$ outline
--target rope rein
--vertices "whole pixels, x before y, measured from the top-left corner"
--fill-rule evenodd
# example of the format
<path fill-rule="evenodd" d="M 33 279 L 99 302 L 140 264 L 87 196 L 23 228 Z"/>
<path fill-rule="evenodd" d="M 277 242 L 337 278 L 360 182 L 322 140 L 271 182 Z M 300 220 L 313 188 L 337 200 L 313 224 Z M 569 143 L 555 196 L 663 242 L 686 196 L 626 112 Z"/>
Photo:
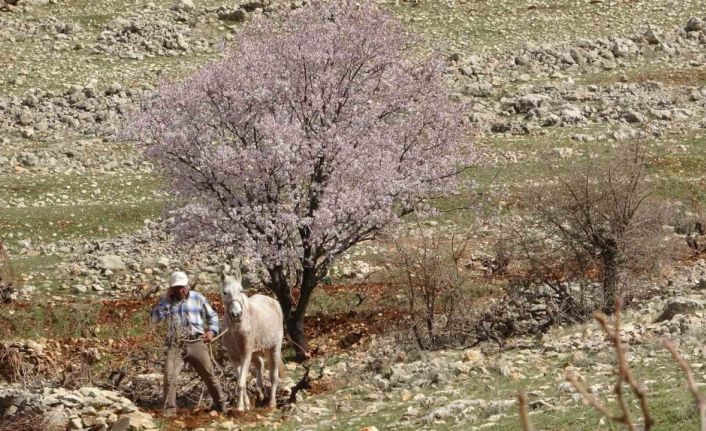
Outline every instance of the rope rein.
<path fill-rule="evenodd" d="M 221 337 L 226 333 L 228 332 L 228 328 L 225 329 L 225 330 L 218 335 L 213 338 L 208 344 L 210 344 L 217 340 Z M 201 341 L 203 341 L 203 338 L 198 338 L 190 340 L 185 340 L 186 343 L 193 343 Z"/>

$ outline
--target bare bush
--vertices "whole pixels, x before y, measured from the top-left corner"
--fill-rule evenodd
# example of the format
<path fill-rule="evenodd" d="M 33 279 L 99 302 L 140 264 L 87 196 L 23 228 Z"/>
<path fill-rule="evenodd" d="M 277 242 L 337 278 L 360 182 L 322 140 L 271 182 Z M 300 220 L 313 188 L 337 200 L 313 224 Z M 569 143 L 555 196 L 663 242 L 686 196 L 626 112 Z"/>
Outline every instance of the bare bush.
<path fill-rule="evenodd" d="M 0 343 L 0 381 L 4 380 L 10 383 L 19 383 L 26 387 L 40 387 L 48 381 L 54 379 L 59 372 L 58 365 L 53 357 L 45 352 L 41 344 L 31 341 L 6 341 Z"/>
<path fill-rule="evenodd" d="M 418 221 L 410 227 L 405 227 L 402 232 L 395 235 L 393 254 L 391 258 L 393 283 L 401 296 L 405 301 L 410 327 L 415 342 L 421 350 L 437 349 L 465 343 L 469 333 L 469 309 L 464 290 L 468 288 L 469 275 L 460 262 L 468 246 L 468 239 L 456 234 L 443 234 L 437 229 L 429 229 Z"/>
<path fill-rule="evenodd" d="M 585 286 L 595 280 L 602 285 L 602 311 L 610 313 L 617 297 L 620 285 L 624 285 L 631 275 L 645 273 L 654 268 L 661 258 L 669 255 L 665 247 L 663 226 L 667 219 L 664 203 L 660 205 L 654 198 L 654 189 L 647 172 L 651 157 L 643 145 L 636 143 L 617 155 L 608 159 L 592 160 L 571 166 L 565 173 L 558 174 L 545 186 L 529 194 L 530 214 L 523 218 L 521 227 L 513 230 L 520 256 L 527 262 L 526 278 L 534 282 L 546 284 L 568 296 L 567 287 L 569 282 L 577 282 Z M 576 302 L 579 310 L 587 310 L 580 297 Z"/>

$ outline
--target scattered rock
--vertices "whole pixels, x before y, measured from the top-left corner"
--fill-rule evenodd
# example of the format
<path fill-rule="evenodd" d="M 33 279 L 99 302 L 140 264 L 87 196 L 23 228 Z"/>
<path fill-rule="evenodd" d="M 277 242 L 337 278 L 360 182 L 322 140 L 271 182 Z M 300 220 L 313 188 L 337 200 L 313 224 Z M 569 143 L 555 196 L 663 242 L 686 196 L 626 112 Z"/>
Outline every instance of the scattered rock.
<path fill-rule="evenodd" d="M 556 147 L 552 149 L 552 155 L 560 159 L 564 159 L 572 157 L 574 155 L 574 151 L 573 148 L 561 147 Z"/>
<path fill-rule="evenodd" d="M 110 430 L 113 431 L 137 431 L 148 430 L 157 428 L 151 416 L 148 414 L 140 412 L 133 412 L 119 417 L 117 421 Z"/>
<path fill-rule="evenodd" d="M 667 302 L 664 309 L 660 315 L 655 321 L 658 322 L 670 320 L 675 316 L 680 314 L 683 315 L 694 315 L 698 311 L 703 310 L 706 303 L 702 300 L 683 297 L 676 297 L 674 298 L 670 298 Z"/>
<path fill-rule="evenodd" d="M 515 109 L 518 113 L 526 113 L 534 109 L 540 108 L 543 104 L 550 100 L 549 96 L 542 94 L 528 94 L 517 99 L 514 105 Z"/>
<path fill-rule="evenodd" d="M 106 270 L 117 271 L 125 270 L 126 266 L 121 257 L 116 255 L 106 255 L 98 258 L 98 267 Z"/>
<path fill-rule="evenodd" d="M 194 11 L 195 7 L 193 1 L 191 0 L 177 0 L 173 6 L 172 5 L 171 9 L 177 11 L 190 12 Z"/>
<path fill-rule="evenodd" d="M 705 27 L 706 29 L 706 25 L 704 24 L 704 20 L 701 19 L 696 17 L 691 17 L 688 21 L 686 25 L 685 30 L 689 32 L 700 31 L 704 30 Z"/>

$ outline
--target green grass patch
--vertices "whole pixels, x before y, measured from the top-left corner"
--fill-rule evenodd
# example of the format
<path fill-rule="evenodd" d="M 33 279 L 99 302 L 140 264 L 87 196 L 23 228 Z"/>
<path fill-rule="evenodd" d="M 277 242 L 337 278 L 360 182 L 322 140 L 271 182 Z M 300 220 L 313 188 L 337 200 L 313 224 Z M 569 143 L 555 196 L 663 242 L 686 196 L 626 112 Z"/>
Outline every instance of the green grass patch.
<path fill-rule="evenodd" d="M 57 303 L 46 300 L 21 305 L 0 305 L 0 324 L 4 329 L 0 331 L 0 340 L 21 338 L 26 339 L 47 338 L 62 339 L 94 336 L 101 340 L 114 339 L 122 339 L 142 336 L 151 329 L 147 317 L 153 304 L 146 302 L 142 304 L 125 303 L 117 301 L 100 302 L 92 301 L 69 303 Z M 165 328 L 161 327 L 158 331 L 164 332 Z"/>
<path fill-rule="evenodd" d="M 307 309 L 309 315 L 322 314 L 326 315 L 331 314 L 345 313 L 351 310 L 356 302 L 356 295 L 354 291 L 344 291 L 326 292 L 323 288 L 319 287 L 316 292 L 311 298 Z"/>
<path fill-rule="evenodd" d="M 654 62 L 648 62 L 644 65 L 630 69 L 613 71 L 605 71 L 581 75 L 577 77 L 577 82 L 586 85 L 593 84 L 604 85 L 608 85 L 619 82 L 638 83 L 642 83 L 650 81 L 659 82 L 669 86 L 701 86 L 706 84 L 706 67 L 690 67 L 676 68 L 671 64 L 662 64 Z"/>
<path fill-rule="evenodd" d="M 42 255 L 38 256 L 16 256 L 12 258 L 12 266 L 16 273 L 19 274 L 34 272 L 49 271 L 57 263 L 61 261 L 60 257 L 56 255 Z"/>
<path fill-rule="evenodd" d="M 118 204 L 41 207 L 17 208 L 4 208 L 0 214 L 0 237 L 7 237 L 7 233 L 13 233 L 13 238 L 8 240 L 8 244 L 11 248 L 21 239 L 29 239 L 37 243 L 67 239 L 85 239 L 109 237 L 131 232 L 141 227 L 145 219 L 159 217 L 164 207 L 164 203 L 158 201 L 130 204 Z"/>
<path fill-rule="evenodd" d="M 6 175 L 0 176 L 0 200 L 7 202 L 11 199 L 33 202 L 42 200 L 74 202 L 78 200 L 84 200 L 113 202 L 128 199 L 150 198 L 160 183 L 157 177 L 142 174 L 100 175 L 65 175 L 53 174 L 28 176 Z"/>
<path fill-rule="evenodd" d="M 60 339 L 75 338 L 85 336 L 87 331 L 95 327 L 99 307 L 89 303 L 61 304 L 55 304 L 48 302 L 31 303 L 28 307 L 13 307 L 14 314 L 10 314 L 11 305 L 0 305 L 0 320 L 5 330 L 0 332 L 0 339 L 9 339 L 20 338 L 24 339 L 45 338 L 56 338 Z"/>

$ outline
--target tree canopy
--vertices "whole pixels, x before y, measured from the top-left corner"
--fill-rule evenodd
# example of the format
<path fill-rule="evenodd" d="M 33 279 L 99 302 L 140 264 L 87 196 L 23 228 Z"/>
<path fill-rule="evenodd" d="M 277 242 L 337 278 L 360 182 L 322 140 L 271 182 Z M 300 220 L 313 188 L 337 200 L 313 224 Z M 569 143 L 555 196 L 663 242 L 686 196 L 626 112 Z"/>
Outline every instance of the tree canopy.
<path fill-rule="evenodd" d="M 282 303 L 290 334 L 305 345 L 305 337 L 292 334 L 301 328 L 309 297 L 317 282 L 326 275 L 334 258 L 409 212 L 433 194 L 455 190 L 458 170 L 469 162 L 471 154 L 465 123 L 465 106 L 452 101 L 443 77 L 445 63 L 432 56 L 423 55 L 417 39 L 406 32 L 401 23 L 367 2 L 317 2 L 276 19 L 260 19 L 244 27 L 237 35 L 237 43 L 222 57 L 182 81 L 161 87 L 146 108 L 132 118 L 129 131 L 144 144 L 145 152 L 166 172 L 171 188 L 184 205 L 177 218 L 176 231 L 182 239 L 217 243 L 262 262 L 270 278 L 266 283 Z M 291 295 L 292 287 L 301 289 L 297 303 Z"/>

